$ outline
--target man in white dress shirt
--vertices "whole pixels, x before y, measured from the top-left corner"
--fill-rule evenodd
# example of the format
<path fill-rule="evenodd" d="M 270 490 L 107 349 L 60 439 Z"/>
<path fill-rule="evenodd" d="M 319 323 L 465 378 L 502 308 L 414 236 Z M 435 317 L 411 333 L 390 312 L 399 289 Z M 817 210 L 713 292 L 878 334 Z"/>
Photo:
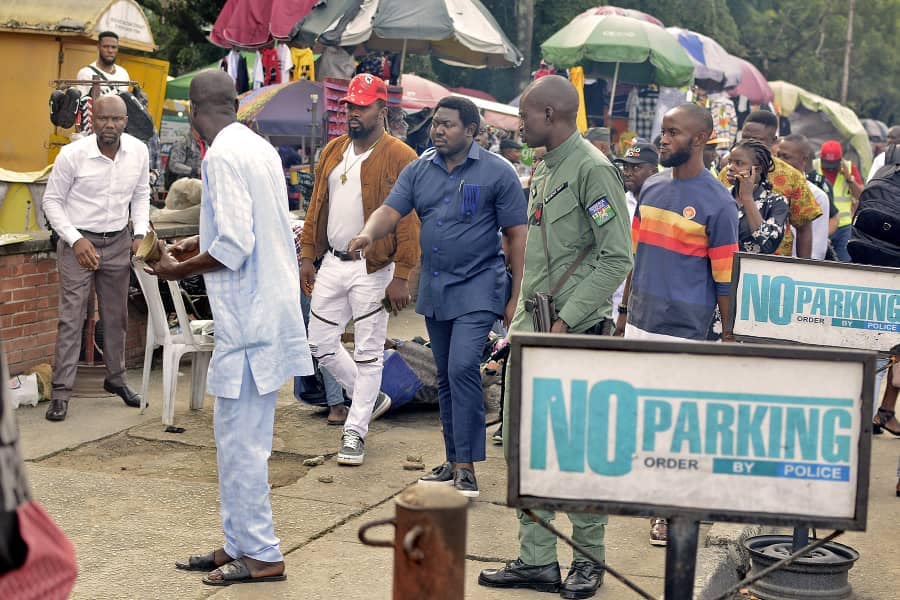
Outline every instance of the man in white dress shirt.
<path fill-rule="evenodd" d="M 104 31 L 99 34 L 98 43 L 98 59 L 89 65 L 81 68 L 75 77 L 79 80 L 90 80 L 95 79 L 103 81 L 129 81 L 130 77 L 126 69 L 116 64 L 119 46 L 117 33 L 110 31 Z M 127 89 L 125 87 L 99 84 L 99 96 L 114 94 Z M 89 94 L 93 86 L 78 86 L 84 96 Z"/>
<path fill-rule="evenodd" d="M 151 267 L 161 279 L 177 279 L 203 272 L 215 324 L 215 345 L 208 375 L 208 392 L 216 397 L 214 415 L 221 516 L 225 545 L 207 554 L 191 556 L 187 561 L 175 563 L 179 569 L 210 571 L 202 581 L 209 586 L 284 580 L 284 563 L 279 540 L 274 531 L 268 480 L 268 460 L 271 453 L 276 399 L 287 378 L 314 373 L 300 306 L 300 282 L 294 240 L 289 218 L 287 193 L 280 157 L 273 146 L 236 120 L 237 101 L 233 80 L 222 70 L 200 72 L 190 85 L 191 125 L 209 147 L 201 166 L 202 189 L 200 235 L 180 242 L 173 247 L 174 258 L 161 242 L 162 258 Z"/>
<path fill-rule="evenodd" d="M 103 357 L 107 371 L 103 389 L 121 397 L 128 407 L 140 406 L 140 397 L 128 388 L 125 379 L 125 338 L 127 323 L 127 298 L 130 276 L 130 256 L 147 232 L 149 220 L 149 159 L 146 145 L 124 132 L 127 120 L 125 103 L 117 96 L 106 96 L 97 100 L 94 107 L 95 133 L 63 147 L 55 162 L 42 201 L 43 211 L 60 239 L 56 248 L 60 281 L 59 318 L 53 374 L 51 401 L 45 417 L 52 421 L 64 421 L 76 374 L 88 299 L 93 283 L 99 302 L 100 320 L 104 335 Z M 133 225 L 133 236 L 128 227 L 129 215 Z"/>

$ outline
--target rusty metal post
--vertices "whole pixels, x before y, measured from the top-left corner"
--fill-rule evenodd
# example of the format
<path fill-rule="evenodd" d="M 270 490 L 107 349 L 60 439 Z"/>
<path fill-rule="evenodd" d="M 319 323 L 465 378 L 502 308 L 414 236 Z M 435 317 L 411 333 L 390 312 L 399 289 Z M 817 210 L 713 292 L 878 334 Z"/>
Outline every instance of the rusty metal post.
<path fill-rule="evenodd" d="M 464 599 L 466 537 L 468 500 L 451 487 L 416 484 L 402 492 L 396 500 L 396 514 L 394 518 L 367 523 L 360 527 L 358 534 L 361 543 L 371 546 L 394 547 L 393 600 L 460 600 Z M 368 530 L 382 525 L 393 525 L 395 529 L 394 542 L 367 538 Z"/>

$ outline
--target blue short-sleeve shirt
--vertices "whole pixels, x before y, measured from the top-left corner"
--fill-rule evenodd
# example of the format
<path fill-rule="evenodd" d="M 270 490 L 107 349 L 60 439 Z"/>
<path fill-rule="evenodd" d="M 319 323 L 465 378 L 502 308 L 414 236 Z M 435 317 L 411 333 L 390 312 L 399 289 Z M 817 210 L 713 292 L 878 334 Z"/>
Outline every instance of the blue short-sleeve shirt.
<path fill-rule="evenodd" d="M 471 312 L 489 311 L 502 316 L 511 290 L 498 229 L 527 224 L 527 206 L 517 174 L 507 161 L 472 142 L 465 161 L 449 172 L 442 156 L 432 147 L 403 170 L 385 203 L 404 215 L 415 209 L 421 221 L 420 241 L 422 252 L 417 309 L 418 313 L 437 320 L 450 320 Z"/>

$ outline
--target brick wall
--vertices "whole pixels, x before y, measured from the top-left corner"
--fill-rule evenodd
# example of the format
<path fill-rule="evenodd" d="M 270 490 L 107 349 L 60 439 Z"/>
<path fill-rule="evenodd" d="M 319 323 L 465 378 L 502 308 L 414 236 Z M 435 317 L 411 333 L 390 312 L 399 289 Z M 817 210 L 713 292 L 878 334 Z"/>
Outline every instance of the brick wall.
<path fill-rule="evenodd" d="M 0 334 L 6 354 L 11 375 L 19 374 L 33 365 L 44 363 L 53 364 L 57 325 L 59 297 L 59 275 L 57 271 L 55 253 L 43 251 L 0 255 Z M 146 317 L 129 305 L 129 320 L 126 341 L 126 361 L 129 367 L 140 366 L 143 362 L 146 327 Z"/>

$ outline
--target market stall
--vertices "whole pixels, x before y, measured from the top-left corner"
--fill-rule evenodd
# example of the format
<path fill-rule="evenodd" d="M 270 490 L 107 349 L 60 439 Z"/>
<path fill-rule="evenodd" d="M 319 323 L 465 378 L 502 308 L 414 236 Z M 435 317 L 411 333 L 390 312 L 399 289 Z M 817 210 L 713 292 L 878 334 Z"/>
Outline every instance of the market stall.
<path fill-rule="evenodd" d="M 31 171 L 41 169 L 54 159 L 60 147 L 69 141 L 70 130 L 54 127 L 49 118 L 47 102 L 56 80 L 74 78 L 80 68 L 97 59 L 97 34 L 106 29 L 118 32 L 120 48 L 146 52 L 155 50 L 156 46 L 147 18 L 135 0 L 31 0 L 27 2 L 0 2 L 0 53 L 4 58 L 4 92 L 0 97 L 0 113 L 6 115 L 5 125 L 0 136 L 0 167 L 20 171 Z M 168 62 L 120 51 L 116 63 L 126 68 L 133 80 L 138 82 L 150 100 L 149 110 L 158 128 L 161 116 L 168 66 Z"/>

